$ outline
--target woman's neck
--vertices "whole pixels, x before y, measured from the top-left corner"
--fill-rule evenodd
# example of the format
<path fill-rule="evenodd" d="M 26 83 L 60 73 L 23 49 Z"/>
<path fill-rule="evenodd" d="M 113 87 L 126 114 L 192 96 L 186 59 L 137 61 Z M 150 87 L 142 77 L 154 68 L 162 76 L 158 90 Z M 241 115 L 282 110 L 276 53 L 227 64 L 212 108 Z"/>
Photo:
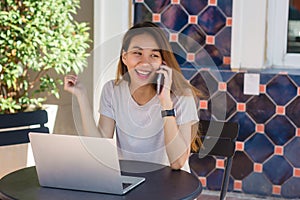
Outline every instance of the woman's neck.
<path fill-rule="evenodd" d="M 130 86 L 130 92 L 132 97 L 136 102 L 136 103 L 140 105 L 144 105 L 148 102 L 154 97 L 156 93 L 154 87 L 150 84 L 147 85 L 138 87 L 139 88 L 135 88 Z"/>

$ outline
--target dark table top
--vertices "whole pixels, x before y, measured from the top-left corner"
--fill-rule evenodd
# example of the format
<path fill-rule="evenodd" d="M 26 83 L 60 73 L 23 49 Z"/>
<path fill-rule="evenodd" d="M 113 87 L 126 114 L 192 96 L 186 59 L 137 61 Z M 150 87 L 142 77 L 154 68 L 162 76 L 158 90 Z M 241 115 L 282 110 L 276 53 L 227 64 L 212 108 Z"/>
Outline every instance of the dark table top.
<path fill-rule="evenodd" d="M 28 167 L 11 173 L 3 177 L 0 181 L 0 192 L 3 196 L 2 198 L 0 194 L 0 198 L 8 199 L 31 200 L 58 200 L 62 199 L 67 200 L 93 200 L 97 199 L 112 200 L 127 199 L 136 200 L 157 200 L 164 199 L 168 200 L 175 199 L 194 199 L 202 192 L 202 186 L 197 177 L 187 172 L 180 170 L 173 170 L 169 167 L 151 163 L 132 161 L 120 161 L 121 170 L 123 175 L 141 176 L 146 178 L 145 182 L 130 191 L 125 195 L 115 195 L 100 193 L 79 191 L 42 187 L 39 184 L 35 167 Z"/>

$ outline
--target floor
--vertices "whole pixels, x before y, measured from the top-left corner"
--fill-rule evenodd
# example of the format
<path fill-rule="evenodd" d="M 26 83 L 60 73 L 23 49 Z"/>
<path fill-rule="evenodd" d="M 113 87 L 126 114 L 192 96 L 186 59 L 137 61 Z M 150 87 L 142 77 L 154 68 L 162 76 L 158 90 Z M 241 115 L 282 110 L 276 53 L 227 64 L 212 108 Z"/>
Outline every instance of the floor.
<path fill-rule="evenodd" d="M 282 200 L 285 198 L 267 197 L 261 197 L 250 195 L 236 193 L 228 192 L 225 199 L 228 200 L 258 200 L 262 199 L 267 200 Z M 219 200 L 219 192 L 203 190 L 201 194 L 197 199 L 198 200 Z M 290 200 L 297 200 L 295 199 L 287 199 Z"/>

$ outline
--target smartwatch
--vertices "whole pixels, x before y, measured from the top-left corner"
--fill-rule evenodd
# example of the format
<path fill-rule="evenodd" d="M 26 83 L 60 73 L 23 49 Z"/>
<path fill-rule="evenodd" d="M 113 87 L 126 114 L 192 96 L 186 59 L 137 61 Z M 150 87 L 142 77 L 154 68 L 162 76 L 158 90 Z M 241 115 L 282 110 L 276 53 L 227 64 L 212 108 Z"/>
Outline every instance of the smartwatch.
<path fill-rule="evenodd" d="M 161 113 L 162 117 L 170 116 L 174 116 L 175 118 L 176 115 L 174 107 L 173 109 L 169 110 L 162 110 Z"/>

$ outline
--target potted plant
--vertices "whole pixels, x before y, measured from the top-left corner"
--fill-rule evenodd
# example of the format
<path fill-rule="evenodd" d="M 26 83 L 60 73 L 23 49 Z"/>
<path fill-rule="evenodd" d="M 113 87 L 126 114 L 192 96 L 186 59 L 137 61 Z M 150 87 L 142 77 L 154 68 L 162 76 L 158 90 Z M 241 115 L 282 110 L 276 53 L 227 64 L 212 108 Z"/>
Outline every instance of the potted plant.
<path fill-rule="evenodd" d="M 10 148 L 9 144 L 28 143 L 28 137 L 26 131 L 8 129 L 8 125 L 17 126 L 26 126 L 30 123 L 35 123 L 33 119 L 35 112 L 40 118 L 37 123 L 41 129 L 35 127 L 35 131 L 48 132 L 44 125 L 47 120 L 42 112 L 43 103 L 49 95 L 53 95 L 59 99 L 59 92 L 58 85 L 63 83 L 62 79 L 63 75 L 72 72 L 78 74 L 87 66 L 87 59 L 88 55 L 87 50 L 91 41 L 88 32 L 89 28 L 87 23 L 80 23 L 75 21 L 72 15 L 76 14 L 80 4 L 80 0 L 0 0 L 0 120 L 0 129 L 4 127 L 6 130 L 1 132 L 0 145 L 6 145 L 5 148 Z M 12 164 L 8 169 L 18 168 L 15 164 Z M 3 165 L 0 171 L 0 178 L 4 172 Z M 4 119 L 7 115 L 8 119 Z"/>
<path fill-rule="evenodd" d="M 80 0 L 0 0 L 0 94 L 0 114 L 16 113 L 40 108 L 48 95 L 53 95 L 59 98 L 58 84 L 62 84 L 62 80 L 55 74 L 65 74 L 72 71 L 77 74 L 82 71 L 85 66 L 88 55 L 86 51 L 89 47 L 90 40 L 88 31 L 89 29 L 87 23 L 79 23 L 74 20 L 72 14 L 76 14 L 76 9 L 79 8 Z"/>

